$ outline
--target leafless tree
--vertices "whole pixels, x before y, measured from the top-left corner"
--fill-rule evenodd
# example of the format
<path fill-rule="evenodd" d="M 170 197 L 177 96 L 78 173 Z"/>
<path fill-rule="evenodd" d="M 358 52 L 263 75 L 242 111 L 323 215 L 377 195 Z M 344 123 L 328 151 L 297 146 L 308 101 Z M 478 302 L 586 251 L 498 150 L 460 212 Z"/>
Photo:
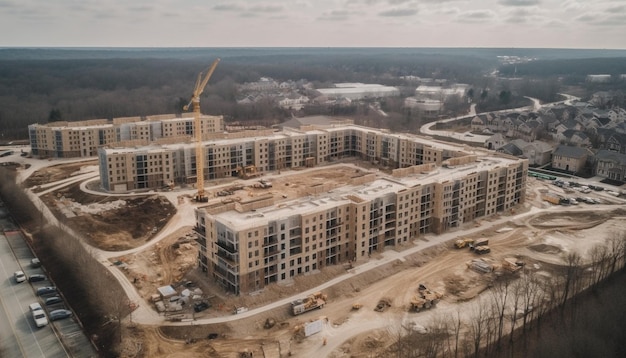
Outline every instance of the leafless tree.
<path fill-rule="evenodd" d="M 561 292 L 560 303 L 563 311 L 569 298 L 575 295 L 579 287 L 581 275 L 581 265 L 582 259 L 580 255 L 575 252 L 570 252 L 566 257 L 566 264 L 563 283 Z"/>
<path fill-rule="evenodd" d="M 603 244 L 597 244 L 590 249 L 589 255 L 591 262 L 591 269 L 590 282 L 593 287 L 597 286 L 607 275 L 606 271 L 608 267 L 609 253 L 607 246 Z"/>
<path fill-rule="evenodd" d="M 611 274 L 615 272 L 620 268 L 624 268 L 624 261 L 626 254 L 626 233 L 622 232 L 613 232 L 609 238 L 608 243 L 608 253 L 610 261 L 610 272 Z"/>
<path fill-rule="evenodd" d="M 480 350 L 481 346 L 485 341 L 487 337 L 487 332 L 490 316 L 488 305 L 486 305 L 479 299 L 477 303 L 473 305 L 469 317 L 467 336 L 470 351 L 466 352 L 466 356 L 470 354 L 477 358 L 479 357 Z"/>
<path fill-rule="evenodd" d="M 505 315 L 510 291 L 511 281 L 509 276 L 501 276 L 494 282 L 490 288 L 492 309 L 497 320 L 497 330 L 495 339 L 497 343 L 496 349 L 501 349 L 501 340 L 503 332 Z"/>

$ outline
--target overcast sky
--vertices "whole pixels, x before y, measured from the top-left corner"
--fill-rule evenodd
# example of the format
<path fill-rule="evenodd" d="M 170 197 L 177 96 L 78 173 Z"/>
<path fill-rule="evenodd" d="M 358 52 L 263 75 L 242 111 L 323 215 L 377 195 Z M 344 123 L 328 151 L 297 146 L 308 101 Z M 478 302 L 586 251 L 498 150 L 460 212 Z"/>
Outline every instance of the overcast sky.
<path fill-rule="evenodd" d="M 626 49 L 626 0 L 177 0 L 0 0 L 0 46 L 37 47 L 76 46 L 101 47 L 389 47 L 530 47 Z"/>

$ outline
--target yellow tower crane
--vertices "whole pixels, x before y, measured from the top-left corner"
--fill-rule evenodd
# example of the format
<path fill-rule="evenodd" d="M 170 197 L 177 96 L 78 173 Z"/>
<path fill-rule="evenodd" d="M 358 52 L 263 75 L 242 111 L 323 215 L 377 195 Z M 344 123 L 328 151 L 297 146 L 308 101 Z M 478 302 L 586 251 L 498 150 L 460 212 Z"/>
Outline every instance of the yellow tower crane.
<path fill-rule="evenodd" d="M 208 201 L 208 197 L 205 195 L 204 184 L 204 152 L 202 146 L 201 112 L 200 105 L 200 96 L 204 90 L 220 59 L 218 57 L 208 69 L 206 72 L 200 72 L 198 76 L 190 102 L 183 108 L 186 112 L 192 105 L 194 116 L 194 129 L 196 145 L 196 163 L 197 185 L 197 194 L 195 198 L 197 202 L 204 202 Z"/>

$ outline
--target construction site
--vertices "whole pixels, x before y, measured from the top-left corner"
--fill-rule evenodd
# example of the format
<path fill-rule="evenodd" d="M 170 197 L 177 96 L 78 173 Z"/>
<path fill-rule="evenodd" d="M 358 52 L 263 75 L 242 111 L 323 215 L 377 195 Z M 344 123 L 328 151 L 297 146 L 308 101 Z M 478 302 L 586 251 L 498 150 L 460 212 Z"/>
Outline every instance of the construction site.
<path fill-rule="evenodd" d="M 510 275 L 514 280 L 531 273 L 547 278 L 553 277 L 565 265 L 567 253 L 578 252 L 588 264 L 592 249 L 626 229 L 622 199 L 600 192 L 589 193 L 601 204 L 572 206 L 565 209 L 543 200 L 542 195 L 547 190 L 567 195 L 565 191 L 548 182 L 528 177 L 526 202 L 510 211 L 478 220 L 440 235 L 425 234 L 405 244 L 387 248 L 356 264 L 348 263 L 326 267 L 314 274 L 297 276 L 288 282 L 270 285 L 252 295 L 234 295 L 225 291 L 198 268 L 198 246 L 193 211 L 198 204 L 194 199 L 197 190 L 182 188 L 138 195 L 113 196 L 97 192 L 93 174 L 98 170 L 92 161 L 31 169 L 26 184 L 53 212 L 97 250 L 100 257 L 108 261 L 111 272 L 118 272 L 133 286 L 134 296 L 129 296 L 138 307 L 124 330 L 122 357 L 273 357 L 300 356 L 357 357 L 384 356 L 394 341 L 394 330 L 408 322 L 417 327 L 427 327 L 436 317 L 458 311 L 476 302 L 499 276 Z M 346 184 L 351 178 L 380 172 L 370 164 L 351 160 L 347 163 L 324 168 L 312 168 L 243 179 L 223 179 L 207 184 L 208 206 L 271 196 L 279 200 L 307 195 L 321 186 L 327 191 Z"/>

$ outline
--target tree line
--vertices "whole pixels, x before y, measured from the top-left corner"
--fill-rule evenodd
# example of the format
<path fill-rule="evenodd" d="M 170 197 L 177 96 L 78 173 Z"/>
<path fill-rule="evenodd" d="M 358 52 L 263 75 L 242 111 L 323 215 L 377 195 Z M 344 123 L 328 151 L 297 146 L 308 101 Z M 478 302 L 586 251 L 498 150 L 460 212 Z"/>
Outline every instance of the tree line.
<path fill-rule="evenodd" d="M 8 59 L 0 60 L 0 137 L 7 139 L 23 139 L 28 137 L 27 124 L 62 120 L 66 121 L 133 116 L 142 116 L 180 112 L 189 99 L 198 73 L 206 68 L 213 57 L 205 59 L 194 56 L 181 59 L 171 58 L 108 58 L 60 59 Z M 260 119 L 283 117 L 284 113 L 263 109 L 251 110 L 236 105 L 237 84 L 256 81 L 261 77 L 271 77 L 280 81 L 306 79 L 320 85 L 335 82 L 356 82 L 392 84 L 402 84 L 397 76 L 408 75 L 454 79 L 460 82 L 494 64 L 486 60 L 474 60 L 470 57 L 454 57 L 430 54 L 374 53 L 367 55 L 347 53 L 333 54 L 283 55 L 264 52 L 259 55 L 234 56 L 222 61 L 215 72 L 205 93 L 202 105 L 203 113 L 221 115 L 233 120 L 244 120 L 254 116 Z"/>
<path fill-rule="evenodd" d="M 543 358 L 590 357 L 622 357 L 626 355 L 626 343 L 623 339 L 626 333 L 626 309 L 622 298 L 626 290 L 625 282 L 626 233 L 613 232 L 605 244 L 597 244 L 589 251 L 590 263 L 584 263 L 580 254 L 572 252 L 565 256 L 565 264 L 557 268 L 553 274 L 547 275 L 525 267 L 520 274 L 506 274 L 496 277 L 490 282 L 488 290 L 467 307 L 458 309 L 456 313 L 438 314 L 424 327 L 412 325 L 399 325 L 391 331 L 393 342 L 390 346 L 371 351 L 371 356 L 391 356 L 401 358 L 436 357 L 539 357 Z"/>
<path fill-rule="evenodd" d="M 43 212 L 48 210 L 43 203 L 40 208 L 34 203 L 23 187 L 15 183 L 15 172 L 3 166 L 0 170 L 0 195 L 15 219 L 32 237 L 30 244 L 45 267 L 49 277 L 54 279 L 54 284 L 59 288 L 82 323 L 87 334 L 103 356 L 108 357 L 119 356 L 118 348 L 122 338 L 122 321 L 130 312 L 130 302 L 120 284 L 99 261 L 92 251 L 85 245 L 82 239 L 74 235 L 72 231 L 65 227 L 59 227 L 48 223 Z"/>

